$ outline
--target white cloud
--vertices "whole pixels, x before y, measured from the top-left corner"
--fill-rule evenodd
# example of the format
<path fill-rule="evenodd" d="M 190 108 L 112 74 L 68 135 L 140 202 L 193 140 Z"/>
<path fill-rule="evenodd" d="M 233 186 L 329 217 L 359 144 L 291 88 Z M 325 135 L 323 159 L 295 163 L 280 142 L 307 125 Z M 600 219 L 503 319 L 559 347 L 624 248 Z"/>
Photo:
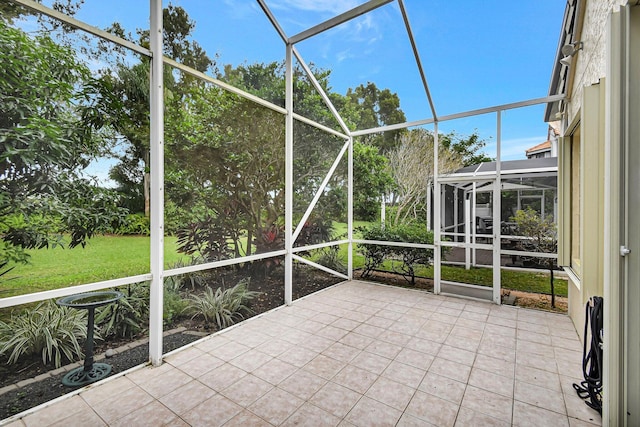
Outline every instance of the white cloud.
<path fill-rule="evenodd" d="M 235 19 L 244 19 L 251 16 L 254 16 L 258 13 L 262 13 L 261 9 L 256 2 L 251 2 L 232 0 L 224 0 L 225 5 L 227 6 L 227 10 L 231 11 L 232 15 Z"/>
<path fill-rule="evenodd" d="M 340 62 L 344 61 L 345 59 L 352 58 L 353 56 L 350 51 L 350 49 L 346 49 L 338 52 L 337 51 L 335 55 L 337 61 Z"/>
<path fill-rule="evenodd" d="M 319 15 L 321 21 L 335 17 L 354 8 L 363 3 L 362 1 L 348 0 L 273 0 L 267 2 L 268 7 L 279 12 L 275 14 L 285 21 L 295 25 L 298 29 L 303 30 L 311 27 L 319 22 Z M 368 43 L 379 40 L 383 37 L 372 14 L 364 14 L 331 30 L 330 34 L 333 38 L 346 39 L 353 42 Z M 308 13 L 306 21 L 304 13 Z M 313 19 L 307 18 L 313 15 Z"/>
<path fill-rule="evenodd" d="M 354 0 L 273 0 L 271 1 L 267 1 L 267 4 L 270 8 L 284 10 L 296 10 L 314 12 L 325 12 L 335 15 L 343 13 L 359 5 L 359 2 Z"/>

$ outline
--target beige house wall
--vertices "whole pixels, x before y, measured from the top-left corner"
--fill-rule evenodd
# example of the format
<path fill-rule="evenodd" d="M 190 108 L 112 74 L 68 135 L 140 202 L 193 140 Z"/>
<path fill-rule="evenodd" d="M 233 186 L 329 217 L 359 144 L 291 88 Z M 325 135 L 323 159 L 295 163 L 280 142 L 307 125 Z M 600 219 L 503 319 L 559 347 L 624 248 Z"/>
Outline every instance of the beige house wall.
<path fill-rule="evenodd" d="M 619 9 L 627 0 L 588 0 L 579 2 L 583 12 L 582 23 L 574 36 L 574 40 L 583 42 L 583 47 L 576 56 L 573 65 L 573 74 L 568 92 L 569 98 L 566 104 L 566 115 L 564 124 L 577 123 L 581 134 L 581 140 L 579 216 L 581 234 L 580 239 L 580 268 L 569 275 L 568 293 L 569 313 L 582 340 L 584 324 L 584 305 L 591 296 L 603 294 L 604 273 L 603 269 L 604 249 L 603 236 L 604 164 L 604 84 L 602 79 L 606 74 L 606 42 L 607 20 L 610 13 Z M 572 126 L 563 127 L 564 141 L 569 141 L 571 133 L 576 129 Z M 571 248 L 567 248 L 567 252 L 571 252 Z"/>
<path fill-rule="evenodd" d="M 583 41 L 583 48 L 576 56 L 576 60 L 574 64 L 574 75 L 569 95 L 570 99 L 567 107 L 568 123 L 572 123 L 580 112 L 583 96 L 583 88 L 588 85 L 597 84 L 601 78 L 605 76 L 606 70 L 606 38 L 607 18 L 610 13 L 626 3 L 626 0 L 587 0 L 585 5 L 584 20 L 577 40 Z"/>
<path fill-rule="evenodd" d="M 569 313 L 581 336 L 584 325 L 584 306 L 589 297 L 599 295 L 604 296 L 603 426 L 640 426 L 640 370 L 640 308 L 640 258 L 637 246 L 640 220 L 631 212 L 637 212 L 640 204 L 640 174 L 633 167 L 639 163 L 640 153 L 637 142 L 640 134 L 640 121 L 634 119 L 640 109 L 640 84 L 637 78 L 640 73 L 640 2 L 636 0 L 577 0 L 577 15 L 573 16 L 573 2 L 568 6 L 564 24 L 572 29 L 563 29 L 563 37 L 569 30 L 573 41 L 583 41 L 583 48 L 574 56 L 566 77 L 568 84 L 566 91 L 567 101 L 557 109 L 564 111 L 559 166 L 561 218 L 560 231 L 559 259 L 565 267 L 569 265 L 571 249 L 571 231 L 573 195 L 569 184 L 575 176 L 571 170 L 569 142 L 577 129 L 581 138 L 579 210 L 581 257 L 578 272 L 569 267 Z M 563 79 L 565 68 L 558 68 L 558 72 Z M 626 253 L 627 247 L 635 249 Z M 569 41 L 561 40 L 560 45 Z"/>

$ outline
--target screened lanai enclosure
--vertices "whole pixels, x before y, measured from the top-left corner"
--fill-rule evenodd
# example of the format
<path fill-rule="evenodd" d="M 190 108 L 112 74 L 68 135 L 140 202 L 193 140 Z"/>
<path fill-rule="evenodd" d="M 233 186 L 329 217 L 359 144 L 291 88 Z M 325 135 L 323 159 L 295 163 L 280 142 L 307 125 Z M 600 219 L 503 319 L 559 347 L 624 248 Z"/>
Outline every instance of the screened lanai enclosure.
<path fill-rule="evenodd" d="M 279 304 L 289 304 L 306 293 L 304 285 L 318 274 L 327 285 L 351 279 L 364 267 L 363 248 L 410 248 L 427 254 L 433 293 L 483 299 L 501 305 L 501 273 L 505 257 L 555 257 L 516 246 L 506 198 L 516 208 L 531 205 L 544 216 L 555 216 L 555 164 L 511 163 L 520 123 L 542 118 L 543 107 L 564 97 L 524 91 L 522 96 L 496 92 L 496 102 L 475 105 L 471 99 L 456 104 L 455 80 L 443 88 L 431 88 L 429 71 L 446 64 L 431 51 L 441 41 L 437 33 L 425 32 L 425 4 L 419 1 L 381 0 L 349 2 L 331 11 L 332 17 L 300 29 L 290 16 L 280 20 L 287 2 L 259 0 L 238 5 L 215 1 L 202 12 L 189 2 L 166 5 L 157 0 L 128 14 L 112 12 L 130 27 L 99 24 L 97 18 L 64 3 L 14 0 L 2 2 L 3 81 L 3 165 L 0 171 L 3 206 L 3 256 L 16 270 L 5 272 L 0 309 L 14 308 L 78 293 L 144 285 L 137 297 L 148 302 L 149 358 L 154 365 L 162 363 L 163 325 L 169 322 L 166 306 L 172 302 L 171 286 L 192 293 L 204 280 L 227 288 L 250 277 L 249 289 L 259 292 L 263 282 L 277 283 Z M 384 24 L 384 35 L 394 40 L 388 51 L 368 52 L 390 67 L 402 64 L 394 79 L 408 82 L 421 101 L 408 118 L 400 109 L 391 81 L 380 82 L 392 91 L 377 89 L 373 67 L 355 63 L 349 71 L 361 85 L 340 95 L 330 87 L 330 69 L 317 65 L 328 51 L 357 56 L 356 49 L 339 44 L 376 21 Z M 403 201 L 418 200 L 410 221 L 424 228 L 428 239 L 395 241 L 364 238 L 360 226 L 375 224 L 380 217 L 380 199 L 395 193 L 397 207 L 387 207 L 386 226 L 393 226 Z M 388 161 L 401 139 L 428 149 L 421 171 L 415 193 L 398 191 L 401 167 L 389 172 Z M 244 14 L 258 17 L 261 25 L 220 36 L 220 47 L 205 53 L 207 15 L 219 9 L 232 8 L 235 19 Z M 487 162 L 471 167 L 449 154 L 461 133 L 478 133 Z M 492 269 L 492 284 L 465 283 L 443 272 L 443 265 L 453 262 L 467 268 L 481 264 Z M 48 247 L 53 259 L 30 257 L 31 266 L 48 266 L 40 277 L 23 265 L 24 250 Z M 272 45 L 279 53 L 273 62 L 247 62 L 255 52 Z M 228 66 L 223 61 L 233 47 L 248 52 L 244 60 Z M 65 284 L 55 281 L 73 263 L 82 272 Z M 96 261 L 85 262 L 95 251 L 116 269 L 115 273 Z M 139 245 L 146 254 L 142 267 L 131 262 Z M 475 81 L 472 68 L 450 78 Z M 450 259 L 454 250 L 463 252 L 461 260 Z M 490 72 L 499 80 L 506 77 L 494 68 Z M 126 242 L 114 249 L 113 238 Z"/>
<path fill-rule="evenodd" d="M 500 163 L 500 191 L 495 192 L 497 162 L 488 162 L 465 167 L 440 178 L 440 213 L 441 245 L 446 248 L 441 260 L 442 264 L 463 266 L 467 269 L 479 266 L 496 268 L 493 261 L 499 263 L 501 269 L 505 267 L 525 268 L 546 266 L 549 259 L 557 257 L 556 251 L 541 253 L 531 246 L 531 236 L 520 235 L 515 216 L 518 211 L 530 209 L 543 219 L 555 224 L 557 216 L 557 158 L 551 157 L 504 161 Z M 441 283 L 448 290 L 480 298 L 491 299 L 488 287 L 471 283 L 463 284 L 448 279 L 446 273 L 441 275 Z M 493 252 L 494 237 L 499 248 L 498 255 Z M 493 206 L 497 198 L 501 199 L 499 207 Z M 434 197 L 431 191 L 429 197 Z"/>

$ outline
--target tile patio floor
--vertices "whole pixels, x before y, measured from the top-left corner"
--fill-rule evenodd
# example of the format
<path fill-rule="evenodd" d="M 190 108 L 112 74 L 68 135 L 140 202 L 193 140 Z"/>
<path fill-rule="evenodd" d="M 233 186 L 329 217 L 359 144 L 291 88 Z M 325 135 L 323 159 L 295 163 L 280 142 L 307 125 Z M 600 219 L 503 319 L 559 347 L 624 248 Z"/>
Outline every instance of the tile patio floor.
<path fill-rule="evenodd" d="M 167 356 L 162 366 L 141 368 L 92 386 L 69 398 L 64 398 L 7 425 L 13 426 L 294 426 L 298 425 L 319 426 L 584 426 L 601 425 L 600 417 L 577 397 L 571 386 L 581 375 L 581 346 L 574 327 L 567 316 L 442 296 L 387 286 L 355 281 L 346 282 L 246 322 Z"/>

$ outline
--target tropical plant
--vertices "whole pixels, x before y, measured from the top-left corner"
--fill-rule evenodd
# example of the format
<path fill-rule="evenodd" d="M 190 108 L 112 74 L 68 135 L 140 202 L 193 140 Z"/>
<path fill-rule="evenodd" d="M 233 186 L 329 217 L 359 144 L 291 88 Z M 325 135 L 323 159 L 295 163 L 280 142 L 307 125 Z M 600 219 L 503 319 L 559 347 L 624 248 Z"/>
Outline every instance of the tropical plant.
<path fill-rule="evenodd" d="M 21 356 L 41 353 L 43 364 L 47 364 L 53 361 L 56 367 L 60 367 L 62 362 L 62 356 L 71 361 L 83 358 L 83 353 L 80 341 L 87 336 L 86 312 L 59 306 L 51 300 L 39 303 L 33 310 L 26 311 L 16 316 L 12 316 L 8 322 L 0 322 L 0 354 L 8 355 L 8 363 L 13 365 Z M 100 335 L 95 333 L 94 338 L 100 339 Z"/>
<path fill-rule="evenodd" d="M 129 284 L 124 291 L 124 297 L 120 299 L 117 303 L 105 306 L 97 310 L 95 321 L 101 332 L 106 337 L 116 336 L 132 338 L 144 330 L 147 324 L 149 315 L 149 305 L 150 291 L 148 283 Z"/>
<path fill-rule="evenodd" d="M 342 272 L 346 272 L 347 268 L 343 261 L 339 255 L 339 248 L 340 247 L 336 246 L 329 247 L 318 249 L 318 253 L 316 256 L 316 262 L 335 271 Z"/>
<path fill-rule="evenodd" d="M 215 323 L 218 329 L 223 329 L 235 323 L 236 321 L 244 319 L 245 315 L 254 313 L 247 304 L 260 293 L 254 291 L 250 291 L 248 287 L 250 280 L 243 280 L 231 288 L 225 289 L 221 287 L 214 290 L 209 287 L 205 289 L 203 295 L 191 295 L 188 299 L 188 306 L 184 312 L 191 315 L 193 319 L 201 316 L 207 324 Z"/>
<path fill-rule="evenodd" d="M 215 269 L 214 272 L 210 271 L 205 272 L 199 271 L 188 273 L 169 276 L 164 278 L 164 285 L 165 291 L 180 293 L 185 287 L 190 287 L 192 291 L 204 285 L 208 276 L 215 274 Z M 175 269 L 205 262 L 205 260 L 194 256 L 190 261 L 179 261 L 171 264 L 170 269 Z"/>
<path fill-rule="evenodd" d="M 188 305 L 187 300 L 183 298 L 179 292 L 169 287 L 165 286 L 163 298 L 163 321 L 165 325 L 171 325 L 182 316 Z"/>
<path fill-rule="evenodd" d="M 208 216 L 198 221 L 189 224 L 176 232 L 177 239 L 178 251 L 185 254 L 199 256 L 208 262 L 221 260 L 229 258 L 232 254 L 228 240 L 229 235 L 220 216 Z"/>

